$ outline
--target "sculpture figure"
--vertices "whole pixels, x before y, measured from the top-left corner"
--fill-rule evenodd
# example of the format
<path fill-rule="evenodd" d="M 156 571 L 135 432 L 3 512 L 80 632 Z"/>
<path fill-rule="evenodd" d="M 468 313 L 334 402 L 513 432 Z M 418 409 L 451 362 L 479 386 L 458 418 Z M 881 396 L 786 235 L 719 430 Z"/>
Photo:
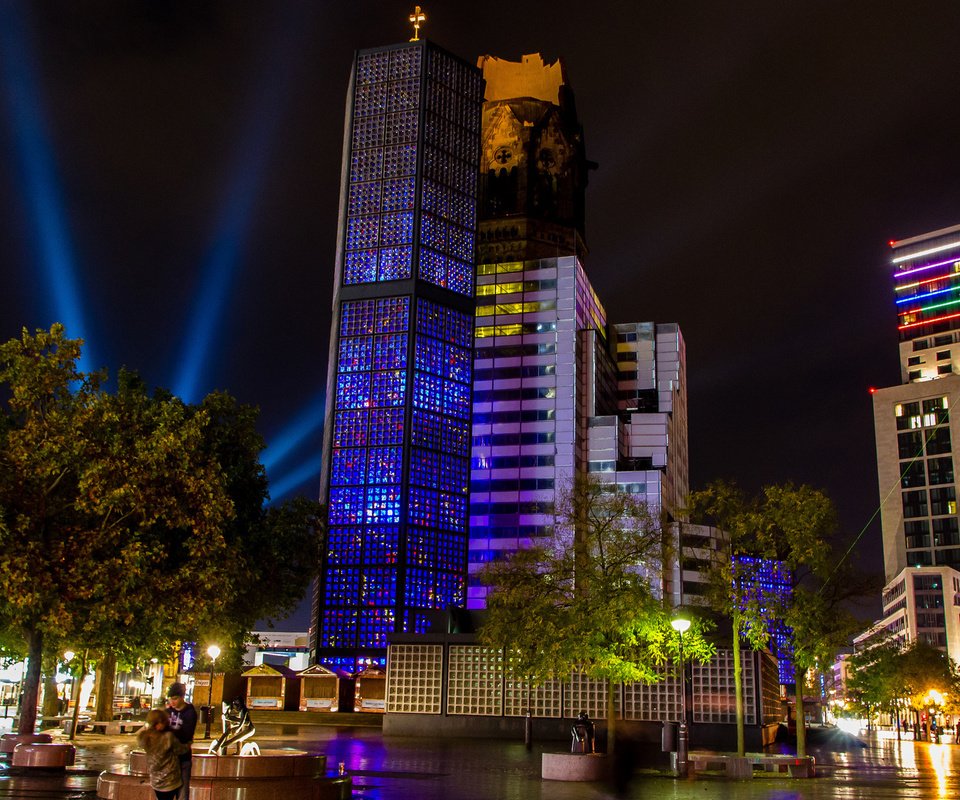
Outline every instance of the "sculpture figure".
<path fill-rule="evenodd" d="M 211 744 L 208 752 L 218 755 L 226 755 L 230 746 L 235 745 L 239 754 L 241 744 L 252 737 L 255 731 L 250 714 L 242 699 L 238 697 L 229 704 L 225 702 L 222 704 L 223 712 L 222 718 L 223 732 L 218 739 Z"/>

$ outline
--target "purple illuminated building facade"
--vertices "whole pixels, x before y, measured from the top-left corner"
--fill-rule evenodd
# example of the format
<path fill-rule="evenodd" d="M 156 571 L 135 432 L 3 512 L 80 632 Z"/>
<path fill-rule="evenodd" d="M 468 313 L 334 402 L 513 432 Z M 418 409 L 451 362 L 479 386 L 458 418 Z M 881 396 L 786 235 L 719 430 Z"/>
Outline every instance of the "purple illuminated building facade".
<path fill-rule="evenodd" d="M 487 590 L 478 577 L 484 565 L 553 533 L 557 499 L 577 474 L 589 473 L 626 491 L 640 494 L 669 521 L 677 519 L 687 490 L 685 350 L 678 326 L 649 323 L 611 324 L 582 264 L 586 256 L 584 198 L 591 163 L 586 159 L 583 133 L 562 62 L 547 64 L 537 55 L 526 55 L 517 63 L 486 56 L 480 60 L 486 84 L 482 134 L 470 514 L 468 608 L 483 608 Z M 652 576 L 658 591 L 673 593 L 677 569 Z"/>
<path fill-rule="evenodd" d="M 357 53 L 348 91 L 325 426 L 321 496 L 328 504 L 328 538 L 314 595 L 313 661 L 353 673 L 369 665 L 383 666 L 388 633 L 425 631 L 430 611 L 464 604 L 468 471 L 469 467 L 477 180 L 482 84 L 480 71 L 425 40 Z"/>

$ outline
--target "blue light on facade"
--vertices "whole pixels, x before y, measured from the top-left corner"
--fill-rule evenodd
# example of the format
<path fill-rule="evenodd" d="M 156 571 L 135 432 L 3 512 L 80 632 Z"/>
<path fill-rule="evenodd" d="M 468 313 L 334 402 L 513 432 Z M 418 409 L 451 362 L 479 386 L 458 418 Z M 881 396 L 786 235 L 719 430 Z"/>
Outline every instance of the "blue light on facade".
<path fill-rule="evenodd" d="M 369 662 L 381 666 L 389 633 L 426 630 L 429 611 L 463 604 L 464 595 L 471 405 L 473 300 L 473 245 L 476 227 L 476 186 L 482 83 L 478 70 L 424 41 L 358 53 L 352 80 L 335 304 L 322 487 L 329 513 L 328 543 L 320 574 L 315 644 L 318 662 L 354 673 Z"/>

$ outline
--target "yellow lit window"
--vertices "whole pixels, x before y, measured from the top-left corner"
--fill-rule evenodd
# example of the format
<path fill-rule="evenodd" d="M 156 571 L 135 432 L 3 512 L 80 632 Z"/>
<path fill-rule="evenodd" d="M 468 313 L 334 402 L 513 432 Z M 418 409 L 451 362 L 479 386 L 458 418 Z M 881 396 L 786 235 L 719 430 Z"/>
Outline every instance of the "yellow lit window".
<path fill-rule="evenodd" d="M 523 262 L 504 262 L 496 265 L 496 273 L 506 273 L 523 271 Z"/>
<path fill-rule="evenodd" d="M 487 284 L 483 285 L 478 285 L 475 293 L 479 296 L 484 296 L 493 295 L 498 292 L 498 287 L 494 284 Z"/>

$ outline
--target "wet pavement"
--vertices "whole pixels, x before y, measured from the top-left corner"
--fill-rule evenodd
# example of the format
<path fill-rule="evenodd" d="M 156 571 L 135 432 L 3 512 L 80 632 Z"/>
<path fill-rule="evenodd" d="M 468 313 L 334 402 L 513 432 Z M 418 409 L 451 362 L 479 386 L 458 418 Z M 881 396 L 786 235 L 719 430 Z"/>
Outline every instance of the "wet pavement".
<path fill-rule="evenodd" d="M 810 751 L 817 757 L 818 777 L 812 780 L 766 777 L 736 782 L 713 776 L 681 781 L 653 768 L 640 769 L 624 794 L 618 796 L 610 785 L 548 782 L 540 780 L 540 753 L 562 749 L 562 743 L 540 744 L 528 752 L 520 741 L 384 737 L 379 729 L 305 725 L 260 725 L 255 740 L 264 748 L 294 748 L 327 754 L 329 770 L 335 771 L 341 761 L 354 779 L 354 797 L 360 800 L 590 800 L 615 797 L 690 800 L 717 797 L 726 800 L 826 800 L 891 800 L 895 798 L 931 800 L 960 797 L 960 745 L 901 741 L 876 733 L 858 740 L 830 731 L 821 731 Z M 23 775 L 21 770 L 0 769 L 0 798 L 21 798 L 25 800 L 94 800 L 98 772 L 126 765 L 127 754 L 135 743 L 134 735 L 111 736 L 81 733 L 77 738 L 77 766 L 67 774 Z"/>

